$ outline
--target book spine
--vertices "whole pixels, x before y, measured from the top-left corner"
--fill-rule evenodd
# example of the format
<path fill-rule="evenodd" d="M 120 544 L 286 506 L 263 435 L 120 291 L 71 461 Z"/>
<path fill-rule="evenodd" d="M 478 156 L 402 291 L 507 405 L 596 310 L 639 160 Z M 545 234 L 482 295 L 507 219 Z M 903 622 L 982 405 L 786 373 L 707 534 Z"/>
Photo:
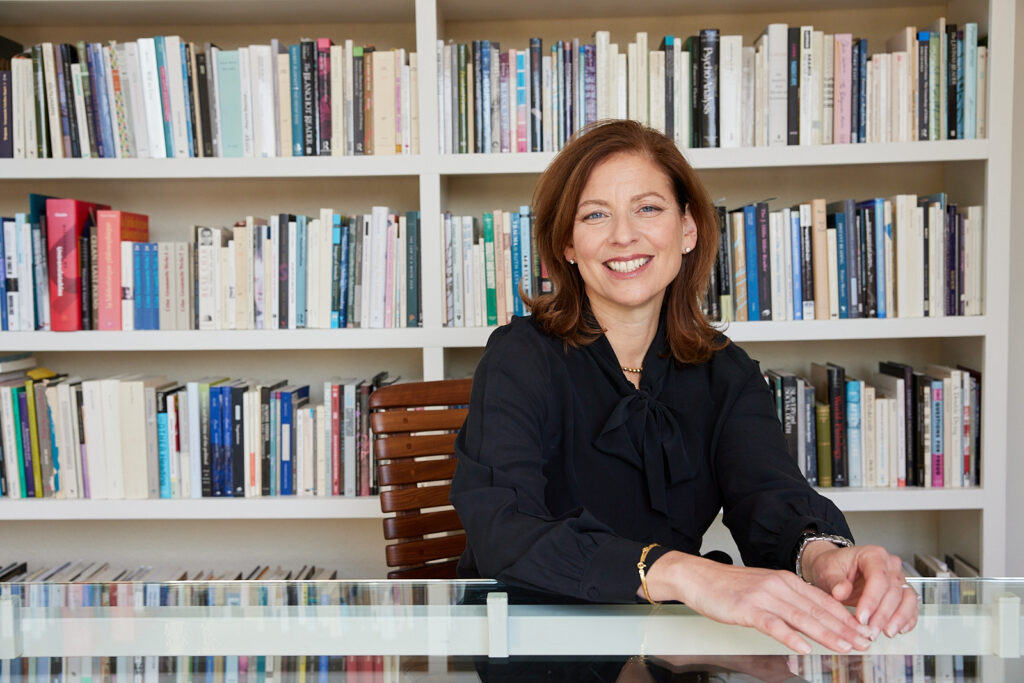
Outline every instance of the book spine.
<path fill-rule="evenodd" d="M 756 213 L 757 209 L 756 205 L 750 205 L 743 208 L 744 224 L 744 235 L 746 259 L 746 273 L 748 312 L 748 321 L 759 321 L 761 313 L 760 296 L 760 260 L 758 256 L 759 244 Z"/>
<path fill-rule="evenodd" d="M 786 72 L 787 96 L 787 145 L 797 145 L 801 144 L 800 132 L 800 26 L 790 26 L 787 30 L 787 68 Z"/>
<path fill-rule="evenodd" d="M 701 75 L 700 106 L 700 113 L 701 147 L 720 147 L 719 124 L 719 34 L 718 29 L 705 29 L 700 32 L 700 58 L 699 62 Z"/>
<path fill-rule="evenodd" d="M 318 152 L 317 132 L 316 97 L 316 48 L 315 43 L 303 40 L 300 46 L 301 52 L 300 70 L 301 78 L 301 136 L 303 155 L 308 156 L 315 156 Z"/>
<path fill-rule="evenodd" d="M 335 104 L 331 98 L 331 69 L 330 56 L 331 40 L 322 37 L 316 41 L 316 74 L 317 110 L 319 130 L 319 146 L 317 153 L 321 155 L 330 156 L 332 152 L 331 146 L 332 136 L 332 108 Z"/>
<path fill-rule="evenodd" d="M 767 203 L 757 203 L 756 208 L 756 247 L 759 305 L 759 320 L 772 320 L 773 316 L 772 303 L 772 274 L 770 228 L 769 212 Z"/>
<path fill-rule="evenodd" d="M 537 152 L 543 151 L 543 117 L 542 104 L 543 100 L 542 85 L 542 40 L 538 38 L 531 38 L 529 42 L 530 72 L 530 114 L 529 118 L 530 126 L 530 151 Z"/>
<path fill-rule="evenodd" d="M 845 372 L 840 368 L 833 366 L 828 366 L 828 385 L 829 411 L 831 430 L 832 464 L 832 484 L 836 487 L 845 487 L 849 485 L 848 474 L 848 462 Z"/>

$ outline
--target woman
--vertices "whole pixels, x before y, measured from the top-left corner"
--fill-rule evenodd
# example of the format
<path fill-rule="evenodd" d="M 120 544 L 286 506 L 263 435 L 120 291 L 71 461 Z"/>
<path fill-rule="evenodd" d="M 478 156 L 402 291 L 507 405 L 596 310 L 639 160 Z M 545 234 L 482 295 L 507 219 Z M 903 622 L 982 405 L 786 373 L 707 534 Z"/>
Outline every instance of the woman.
<path fill-rule="evenodd" d="M 838 509 L 808 485 L 787 452 L 768 389 L 757 364 L 705 321 L 699 307 L 715 258 L 718 239 L 713 207 L 698 178 L 669 138 L 633 122 L 619 120 L 595 126 L 569 143 L 541 176 L 534 195 L 536 246 L 554 284 L 554 293 L 531 299 L 532 317 L 518 318 L 493 333 L 475 374 L 469 414 L 456 443 L 458 462 L 450 497 L 469 535 L 459 575 L 493 577 L 515 585 L 592 601 L 677 600 L 718 621 L 753 626 L 800 653 L 811 650 L 802 634 L 836 651 L 865 650 L 882 631 L 890 637 L 913 628 L 917 615 L 916 594 L 905 584 L 899 559 L 877 546 L 852 546 L 850 530 Z M 742 553 L 745 568 L 721 564 L 699 556 L 701 537 L 723 507 L 725 521 Z"/>

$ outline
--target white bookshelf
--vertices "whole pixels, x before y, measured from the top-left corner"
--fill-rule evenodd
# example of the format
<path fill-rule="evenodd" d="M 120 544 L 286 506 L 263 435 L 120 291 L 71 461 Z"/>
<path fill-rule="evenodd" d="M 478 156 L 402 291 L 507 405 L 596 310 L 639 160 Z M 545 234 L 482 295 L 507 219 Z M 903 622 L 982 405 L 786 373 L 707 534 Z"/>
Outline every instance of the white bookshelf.
<path fill-rule="evenodd" d="M 442 326 L 441 211 L 464 214 L 528 204 L 532 186 L 552 154 L 446 155 L 437 153 L 436 40 L 499 39 L 504 47 L 525 47 L 528 36 L 589 40 L 594 29 L 607 29 L 622 47 L 643 29 L 656 41 L 665 32 L 686 36 L 711 25 L 743 36 L 750 45 L 767 23 L 813 24 L 829 32 L 848 31 L 867 37 L 873 53 L 904 25 L 926 26 L 942 14 L 957 22 L 976 20 L 991 49 L 990 84 L 1013 80 L 1014 0 L 949 2 L 843 0 L 823 7 L 817 0 L 701 0 L 686 5 L 686 17 L 673 0 L 482 3 L 465 0 L 379 0 L 358 2 L 259 0 L 0 0 L 3 34 L 22 42 L 130 39 L 173 32 L 196 42 L 212 40 L 222 47 L 322 35 L 419 52 L 420 155 L 407 156 L 258 159 L 68 160 L 0 161 L 0 214 L 20 210 L 28 191 L 76 196 L 151 215 L 152 239 L 187 239 L 194 222 L 227 223 L 247 214 L 264 215 L 285 210 L 313 214 L 325 205 L 346 212 L 365 212 L 374 203 L 422 211 L 422 329 L 179 332 L 2 333 L 0 348 L 35 351 L 45 366 L 76 373 L 163 372 L 180 380 L 208 374 L 289 378 L 316 388 L 326 377 L 368 375 L 382 369 L 409 379 L 437 379 L 470 373 L 493 329 L 448 329 Z M 983 478 L 979 489 L 823 490 L 848 514 L 859 541 L 880 541 L 901 554 L 959 552 L 979 562 L 985 575 L 1005 573 L 1007 385 L 1009 286 L 1011 100 L 1005 88 L 989 88 L 987 140 L 683 151 L 703 174 L 714 198 L 724 197 L 730 206 L 769 196 L 784 204 L 824 195 L 830 199 L 947 191 L 961 202 L 985 205 L 985 316 L 959 318 L 731 323 L 726 332 L 766 366 L 806 371 L 808 361 L 832 360 L 863 374 L 881 359 L 972 365 L 984 377 Z M 218 559 L 227 545 L 242 563 L 260 556 L 257 545 L 224 536 L 261 534 L 260 548 L 282 546 L 301 563 L 310 555 L 365 576 L 383 576 L 383 545 L 375 499 L 293 499 L 283 500 L 83 501 L 0 501 L 0 547 L 18 547 L 31 558 L 54 558 L 55 548 L 69 548 L 84 556 L 114 543 L 126 544 L 119 556 L 161 550 L 152 535 L 184 540 L 198 558 Z"/>

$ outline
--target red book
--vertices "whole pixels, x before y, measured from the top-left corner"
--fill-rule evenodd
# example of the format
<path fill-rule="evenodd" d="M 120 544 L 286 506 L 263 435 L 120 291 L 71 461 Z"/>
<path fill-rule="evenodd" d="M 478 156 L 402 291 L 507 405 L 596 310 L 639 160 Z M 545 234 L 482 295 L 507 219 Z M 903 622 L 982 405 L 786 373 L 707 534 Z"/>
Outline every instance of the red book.
<path fill-rule="evenodd" d="M 80 239 L 88 233 L 89 227 L 95 223 L 97 210 L 110 208 L 106 206 L 72 199 L 48 199 L 46 204 L 47 226 L 47 249 L 51 318 L 51 329 L 55 331 L 76 331 L 82 329 L 81 255 L 79 249 Z"/>
<path fill-rule="evenodd" d="M 148 216 L 120 211 L 101 210 L 97 212 L 98 260 L 98 279 L 97 283 L 99 303 L 97 314 L 98 318 L 98 330 L 122 330 L 121 243 L 126 241 L 137 242 L 149 242 Z"/>

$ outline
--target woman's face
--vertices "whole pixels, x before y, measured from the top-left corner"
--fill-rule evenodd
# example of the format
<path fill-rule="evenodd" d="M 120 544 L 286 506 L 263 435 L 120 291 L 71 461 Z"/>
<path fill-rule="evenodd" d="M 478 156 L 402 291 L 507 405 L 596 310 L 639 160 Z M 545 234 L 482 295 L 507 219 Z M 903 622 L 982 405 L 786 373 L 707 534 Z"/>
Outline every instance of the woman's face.
<path fill-rule="evenodd" d="M 678 274 L 684 253 L 695 247 L 697 233 L 695 224 L 688 211 L 679 206 L 670 179 L 656 163 L 639 154 L 621 153 L 607 158 L 594 168 L 581 194 L 575 216 L 571 243 L 564 250 L 565 258 L 576 262 L 595 313 L 602 320 L 602 313 L 631 316 L 638 312 L 657 316 L 667 287 Z"/>

